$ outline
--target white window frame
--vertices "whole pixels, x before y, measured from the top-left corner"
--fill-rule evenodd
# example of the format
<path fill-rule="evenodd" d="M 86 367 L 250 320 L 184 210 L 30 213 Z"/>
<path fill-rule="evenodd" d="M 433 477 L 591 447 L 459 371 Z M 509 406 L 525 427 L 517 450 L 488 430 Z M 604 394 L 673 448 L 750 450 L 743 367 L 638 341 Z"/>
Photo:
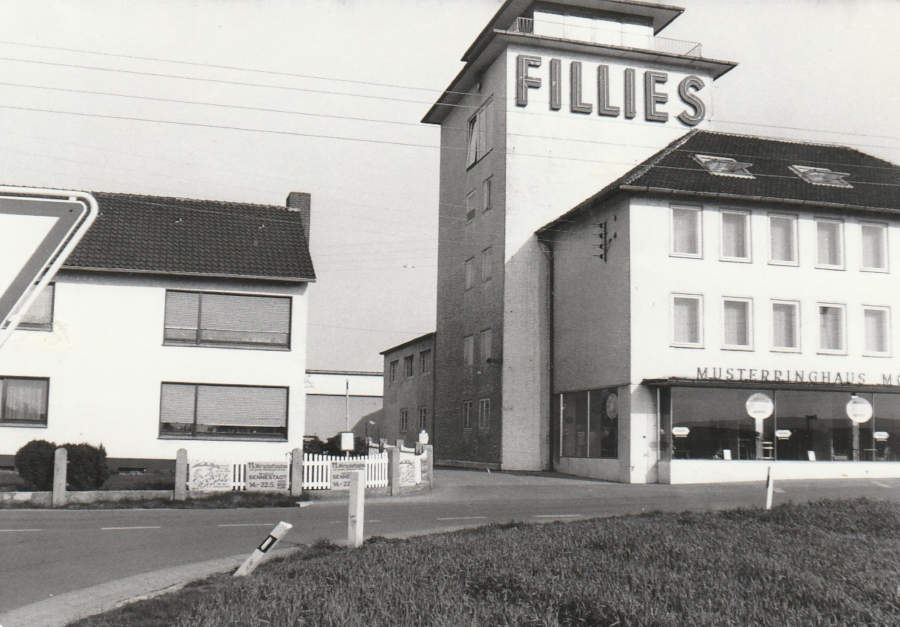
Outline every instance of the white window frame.
<path fill-rule="evenodd" d="M 847 309 L 846 304 L 827 302 L 816 302 L 816 316 L 818 339 L 817 354 L 844 355 L 848 355 L 847 320 Z M 841 311 L 841 329 L 842 349 L 830 349 L 822 347 L 820 312 L 821 307 L 839 308 Z"/>
<path fill-rule="evenodd" d="M 682 348 L 704 348 L 704 313 L 703 296 L 699 294 L 677 293 L 672 293 L 670 299 L 670 346 Z M 677 341 L 675 335 L 675 300 L 678 298 L 684 298 L 697 300 L 699 304 L 698 309 L 698 332 L 699 337 L 697 343 L 681 342 Z"/>
<path fill-rule="evenodd" d="M 751 212 L 746 210 L 725 208 L 720 210 L 720 261 L 747 263 L 752 263 L 752 246 L 751 223 Z M 724 218 L 725 214 L 740 215 L 744 217 L 745 229 L 744 245 L 747 253 L 747 257 L 734 257 L 726 255 L 724 249 L 725 239 L 724 234 L 725 220 Z"/>
<path fill-rule="evenodd" d="M 768 213 L 768 264 L 773 265 L 798 266 L 800 253 L 799 250 L 799 239 L 798 235 L 799 221 L 799 216 L 795 214 L 783 213 Z M 773 258 L 772 237 L 772 218 L 786 218 L 791 220 L 792 224 L 792 246 L 795 258 L 791 261 L 779 260 Z"/>
<path fill-rule="evenodd" d="M 819 269 L 838 270 L 846 270 L 845 234 L 844 221 L 836 218 L 820 217 L 814 217 L 815 229 L 816 247 L 815 268 Z M 838 225 L 838 239 L 840 262 L 839 264 L 825 264 L 819 262 L 819 250 L 818 229 L 820 223 L 833 223 Z"/>
<path fill-rule="evenodd" d="M 722 298 L 721 316 L 722 314 L 722 349 L 727 350 L 750 351 L 754 350 L 753 299 L 753 298 L 726 296 Z M 729 302 L 738 302 L 747 304 L 747 331 L 748 345 L 736 345 L 726 343 L 725 314 L 725 305 Z"/>
<path fill-rule="evenodd" d="M 872 357 L 890 357 L 892 354 L 892 346 L 891 335 L 892 331 L 891 316 L 891 311 L 890 306 L 862 305 L 863 315 L 863 322 L 862 326 L 864 335 L 863 340 L 863 356 Z M 867 343 L 865 317 L 865 313 L 869 310 L 881 311 L 886 313 L 885 322 L 886 326 L 885 335 L 887 346 L 885 351 L 869 351 L 866 347 Z"/>
<path fill-rule="evenodd" d="M 801 353 L 802 339 L 801 330 L 802 326 L 801 315 L 801 306 L 800 301 L 781 299 L 773 299 L 770 301 L 771 347 L 771 351 L 776 352 Z M 794 307 L 794 336 L 797 341 L 797 347 L 789 347 L 777 346 L 775 340 L 774 305 L 788 305 Z"/>
<path fill-rule="evenodd" d="M 478 428 L 481 430 L 486 430 L 490 427 L 491 411 L 491 398 L 479 398 L 478 415 Z"/>
<path fill-rule="evenodd" d="M 874 221 L 859 221 L 860 233 L 859 232 L 860 241 L 860 271 L 871 272 L 888 273 L 890 268 L 889 257 L 889 228 L 887 223 Z M 885 263 L 885 267 L 869 267 L 864 264 L 863 231 L 863 227 L 877 227 L 881 229 L 883 234 L 882 245 L 882 255 Z"/>
<path fill-rule="evenodd" d="M 702 226 L 703 218 L 703 210 L 702 206 L 692 205 L 672 204 L 669 211 L 670 239 L 669 255 L 675 257 L 703 259 L 703 230 Z M 675 243 L 675 221 L 674 216 L 676 210 L 683 211 L 693 211 L 697 213 L 696 228 L 698 247 L 697 253 L 689 253 L 676 251 L 674 247 Z"/>

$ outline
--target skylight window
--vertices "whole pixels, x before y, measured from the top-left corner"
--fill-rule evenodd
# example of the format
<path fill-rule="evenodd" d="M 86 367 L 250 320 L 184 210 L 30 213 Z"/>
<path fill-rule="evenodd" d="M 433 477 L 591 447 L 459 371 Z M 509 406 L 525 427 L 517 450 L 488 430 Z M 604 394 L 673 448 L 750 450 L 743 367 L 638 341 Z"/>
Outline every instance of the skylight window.
<path fill-rule="evenodd" d="M 710 173 L 719 176 L 726 176 L 752 179 L 756 177 L 747 170 L 754 164 L 737 161 L 733 158 L 695 154 L 694 159 Z"/>
<path fill-rule="evenodd" d="M 854 187 L 843 178 L 850 175 L 847 173 L 833 171 L 827 168 L 797 165 L 791 165 L 790 170 L 805 181 L 813 185 L 848 188 Z"/>

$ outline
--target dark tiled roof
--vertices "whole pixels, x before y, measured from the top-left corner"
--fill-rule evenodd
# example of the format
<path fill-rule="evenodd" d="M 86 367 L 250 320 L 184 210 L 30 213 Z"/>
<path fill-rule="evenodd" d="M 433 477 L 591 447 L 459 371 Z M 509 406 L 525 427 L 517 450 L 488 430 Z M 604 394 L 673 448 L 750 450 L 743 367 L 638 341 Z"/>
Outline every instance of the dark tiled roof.
<path fill-rule="evenodd" d="M 845 146 L 818 144 L 699 130 L 695 130 L 680 138 L 566 214 L 565 218 L 618 191 L 643 192 L 656 192 L 686 196 L 731 198 L 780 203 L 864 210 L 900 211 L 900 166 Z M 712 175 L 693 158 L 696 154 L 731 158 L 749 164 L 748 170 L 755 179 Z M 791 165 L 815 166 L 849 174 L 844 178 L 853 188 L 813 185 L 803 180 L 789 169 Z"/>
<path fill-rule="evenodd" d="M 94 223 L 64 265 L 66 269 L 235 278 L 250 278 L 296 282 L 315 280 L 315 274 L 300 213 L 281 207 L 216 201 L 98 192 L 93 194 L 99 204 L 99 213 Z"/>

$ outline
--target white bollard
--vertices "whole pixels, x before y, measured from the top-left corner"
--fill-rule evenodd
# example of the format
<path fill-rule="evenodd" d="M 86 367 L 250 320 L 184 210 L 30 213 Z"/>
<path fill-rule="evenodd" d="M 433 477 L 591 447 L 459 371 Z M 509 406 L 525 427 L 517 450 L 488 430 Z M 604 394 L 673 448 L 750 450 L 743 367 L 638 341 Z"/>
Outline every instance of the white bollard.
<path fill-rule="evenodd" d="M 366 472 L 363 470 L 353 472 L 350 476 L 349 507 L 348 514 L 348 548 L 357 548 L 362 545 L 364 532 L 364 505 L 366 481 Z"/>
<path fill-rule="evenodd" d="M 766 485 L 766 501 L 765 510 L 771 510 L 773 501 L 774 481 L 772 474 L 772 466 L 769 466 L 768 469 Z"/>
<path fill-rule="evenodd" d="M 267 552 L 274 547 L 277 543 L 293 526 L 289 523 L 281 521 L 275 527 L 268 536 L 254 551 L 244 562 L 234 574 L 233 577 L 238 577 L 245 576 L 253 572 L 262 560 Z"/>

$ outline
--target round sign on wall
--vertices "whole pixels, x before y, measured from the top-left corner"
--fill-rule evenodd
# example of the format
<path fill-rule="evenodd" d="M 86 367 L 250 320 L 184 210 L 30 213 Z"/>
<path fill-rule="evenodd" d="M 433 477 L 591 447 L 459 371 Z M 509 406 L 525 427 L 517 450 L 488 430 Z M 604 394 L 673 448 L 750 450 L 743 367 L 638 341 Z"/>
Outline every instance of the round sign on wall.
<path fill-rule="evenodd" d="M 746 411 L 750 417 L 758 420 L 770 417 L 774 411 L 774 401 L 766 394 L 757 392 L 750 395 L 745 404 Z"/>
<path fill-rule="evenodd" d="M 866 399 L 856 395 L 852 395 L 846 406 L 846 412 L 848 417 L 855 423 L 859 424 L 867 422 L 873 416 L 873 409 L 871 403 Z"/>

